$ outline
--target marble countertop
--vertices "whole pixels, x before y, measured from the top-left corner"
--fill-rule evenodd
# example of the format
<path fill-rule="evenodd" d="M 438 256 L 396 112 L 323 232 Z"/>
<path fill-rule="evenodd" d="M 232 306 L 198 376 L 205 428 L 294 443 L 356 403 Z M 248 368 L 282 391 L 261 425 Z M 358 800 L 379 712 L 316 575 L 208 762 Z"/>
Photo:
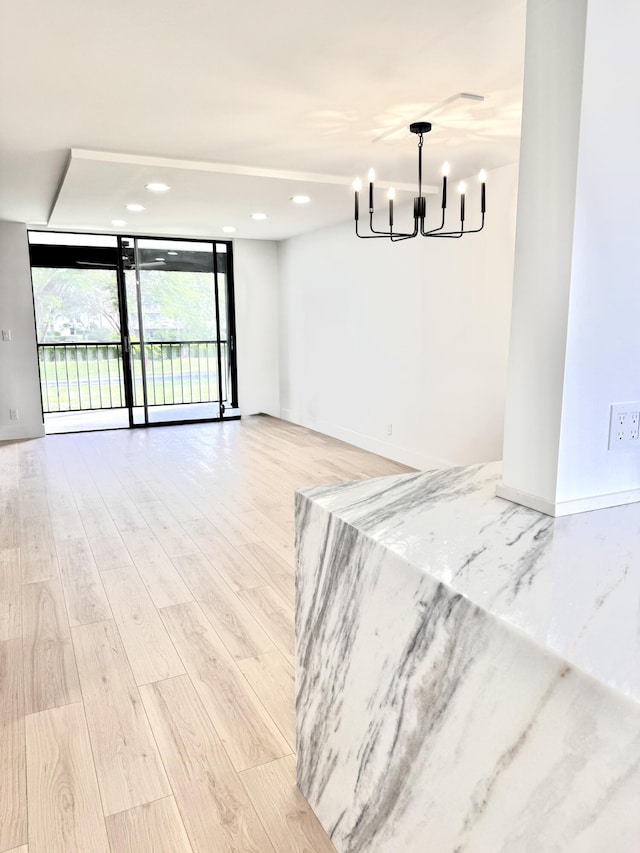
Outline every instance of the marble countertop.
<path fill-rule="evenodd" d="M 588 674 L 635 701 L 640 703 L 640 503 L 555 519 L 495 496 L 502 466 L 497 463 L 386 477 L 341 485 L 301 489 L 301 493 L 407 561 L 432 576 Z"/>

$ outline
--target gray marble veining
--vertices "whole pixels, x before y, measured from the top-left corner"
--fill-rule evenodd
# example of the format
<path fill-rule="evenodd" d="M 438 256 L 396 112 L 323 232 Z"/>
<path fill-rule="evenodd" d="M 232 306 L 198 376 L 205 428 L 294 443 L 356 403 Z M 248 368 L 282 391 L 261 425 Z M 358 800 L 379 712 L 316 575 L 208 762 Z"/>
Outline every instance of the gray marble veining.
<path fill-rule="evenodd" d="M 305 496 L 438 580 L 605 683 L 631 697 L 640 700 L 640 503 L 555 519 L 494 496 L 501 466 L 496 463 L 375 479 L 343 485 L 303 490 Z"/>
<path fill-rule="evenodd" d="M 499 465 L 483 465 L 304 490 L 297 495 L 296 640 L 298 783 L 340 853 L 601 853 L 637 853 L 640 849 L 640 675 L 638 671 L 640 579 L 639 555 L 640 506 L 633 505 L 555 520 L 495 497 Z"/>

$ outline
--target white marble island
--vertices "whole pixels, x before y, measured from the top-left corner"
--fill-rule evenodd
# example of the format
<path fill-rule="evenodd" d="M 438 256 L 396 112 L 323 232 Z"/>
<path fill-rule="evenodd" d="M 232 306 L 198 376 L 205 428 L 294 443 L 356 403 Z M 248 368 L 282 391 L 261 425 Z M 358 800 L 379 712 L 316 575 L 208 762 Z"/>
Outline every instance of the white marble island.
<path fill-rule="evenodd" d="M 495 497 L 499 465 L 486 465 L 383 478 L 357 483 L 304 490 L 297 495 L 297 715 L 298 783 L 340 853 L 626 853 L 640 852 L 640 510 L 639 504 L 555 519 Z"/>

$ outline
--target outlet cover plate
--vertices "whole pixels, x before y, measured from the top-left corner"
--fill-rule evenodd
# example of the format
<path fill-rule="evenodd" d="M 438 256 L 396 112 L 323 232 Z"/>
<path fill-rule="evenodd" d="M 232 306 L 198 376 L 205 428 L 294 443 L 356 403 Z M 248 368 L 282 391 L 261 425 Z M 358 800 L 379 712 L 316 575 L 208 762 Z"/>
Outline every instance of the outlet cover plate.
<path fill-rule="evenodd" d="M 608 449 L 612 452 L 640 450 L 640 401 L 622 403 L 615 403 L 611 405 L 610 414 L 609 437 Z"/>

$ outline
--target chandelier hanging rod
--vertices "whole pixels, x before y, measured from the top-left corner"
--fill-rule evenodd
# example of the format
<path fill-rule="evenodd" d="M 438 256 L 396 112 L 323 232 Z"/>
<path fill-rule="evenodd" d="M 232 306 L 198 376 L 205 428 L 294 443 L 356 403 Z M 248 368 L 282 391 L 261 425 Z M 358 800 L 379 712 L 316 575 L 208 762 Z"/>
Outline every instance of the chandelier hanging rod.
<path fill-rule="evenodd" d="M 470 230 L 465 228 L 465 207 L 466 185 L 462 180 L 458 188 L 460 195 L 460 229 L 455 231 L 444 231 L 447 203 L 447 182 L 449 171 L 449 164 L 445 162 L 442 168 L 442 176 L 441 221 L 439 226 L 429 229 L 425 229 L 426 217 L 426 199 L 422 193 L 422 160 L 423 136 L 431 130 L 431 122 L 413 122 L 408 129 L 418 136 L 418 194 L 414 199 L 413 212 L 414 228 L 411 233 L 394 231 L 394 206 L 395 192 L 392 187 L 388 192 L 388 230 L 381 231 L 374 227 L 374 193 L 375 173 L 373 169 L 369 170 L 368 178 L 369 184 L 369 234 L 359 233 L 360 209 L 359 195 L 362 188 L 362 181 L 358 178 L 354 181 L 353 186 L 355 192 L 354 213 L 356 235 L 362 239 L 389 239 L 393 242 L 414 238 L 419 234 L 424 237 L 434 237 L 458 239 L 466 235 L 482 231 L 485 223 L 486 203 L 486 173 L 483 168 L 478 175 L 481 185 L 481 226 Z"/>

